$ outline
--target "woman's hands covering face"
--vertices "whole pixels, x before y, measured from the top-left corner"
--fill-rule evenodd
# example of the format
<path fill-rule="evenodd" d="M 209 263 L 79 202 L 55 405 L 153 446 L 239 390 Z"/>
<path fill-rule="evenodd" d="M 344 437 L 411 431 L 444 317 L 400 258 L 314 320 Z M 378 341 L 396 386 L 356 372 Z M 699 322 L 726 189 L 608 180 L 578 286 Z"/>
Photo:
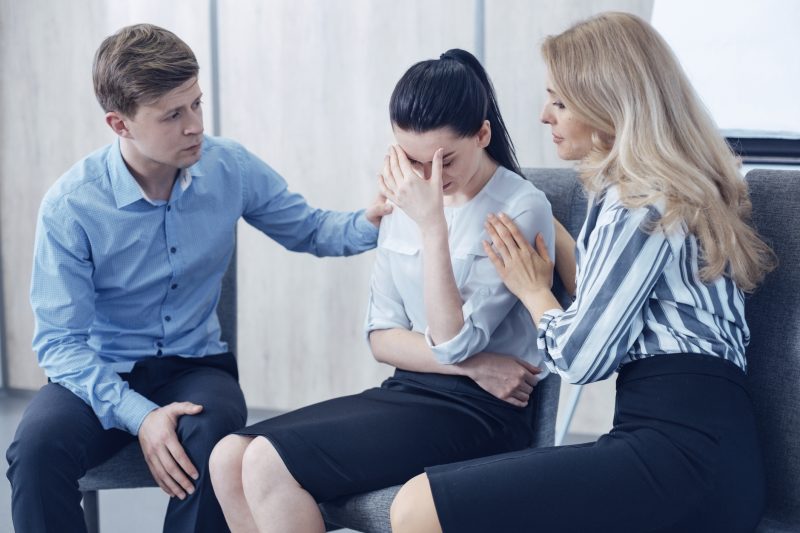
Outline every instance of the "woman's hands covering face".
<path fill-rule="evenodd" d="M 430 178 L 426 178 L 414 168 L 402 148 L 393 144 L 384 160 L 384 166 L 378 180 L 381 193 L 395 204 L 402 208 L 405 213 L 420 226 L 427 226 L 441 220 L 443 216 L 442 168 L 443 149 L 439 148 L 435 153 L 433 158 Z"/>

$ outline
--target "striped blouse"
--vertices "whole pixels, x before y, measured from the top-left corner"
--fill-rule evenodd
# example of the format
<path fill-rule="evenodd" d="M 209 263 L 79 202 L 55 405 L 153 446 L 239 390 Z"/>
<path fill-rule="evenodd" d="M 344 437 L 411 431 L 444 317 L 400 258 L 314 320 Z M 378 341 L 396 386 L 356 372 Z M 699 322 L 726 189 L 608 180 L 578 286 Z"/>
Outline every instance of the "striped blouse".
<path fill-rule="evenodd" d="M 745 320 L 743 294 L 730 278 L 724 276 L 706 285 L 700 280 L 698 240 L 683 227 L 668 233 L 659 230 L 649 233 L 642 229 L 660 219 L 660 210 L 654 206 L 629 210 L 621 204 L 617 187 L 610 187 L 603 195 L 590 200 L 590 208 L 576 244 L 577 288 L 574 303 L 567 310 L 555 309 L 545 312 L 539 323 L 538 346 L 550 368 L 572 383 L 588 383 L 605 379 L 628 362 L 660 354 L 683 353 L 707 354 L 729 360 L 746 371 L 744 349 L 749 341 L 749 331 Z"/>

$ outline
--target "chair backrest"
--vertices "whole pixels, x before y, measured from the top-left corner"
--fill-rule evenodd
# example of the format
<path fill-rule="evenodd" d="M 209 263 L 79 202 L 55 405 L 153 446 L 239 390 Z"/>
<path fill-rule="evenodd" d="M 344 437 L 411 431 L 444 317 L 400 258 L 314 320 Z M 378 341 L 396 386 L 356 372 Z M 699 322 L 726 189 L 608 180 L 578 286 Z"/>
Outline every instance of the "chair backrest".
<path fill-rule="evenodd" d="M 746 317 L 751 333 L 751 342 L 747 350 L 748 378 L 757 418 L 767 477 L 767 509 L 759 531 L 800 531 L 800 267 L 800 171 L 752 170 L 746 176 L 753 207 L 753 223 L 766 242 L 771 245 L 778 258 L 778 268 L 768 275 L 762 286 L 746 300 Z"/>
<path fill-rule="evenodd" d="M 577 236 L 583 223 L 586 212 L 586 197 L 573 169 L 523 168 L 523 175 L 546 195 L 552 206 L 553 214 L 573 236 Z M 534 441 L 532 447 L 554 446 L 556 417 L 560 392 L 560 378 L 553 374 L 538 385 L 535 391 L 533 400 L 537 406 L 533 414 Z M 564 306 L 568 306 L 570 299 L 557 275 L 554 284 L 554 294 Z"/>
<path fill-rule="evenodd" d="M 220 299 L 217 308 L 217 312 L 220 323 L 222 340 L 226 342 L 230 351 L 237 355 L 237 343 L 238 339 L 237 328 L 237 266 L 236 249 L 223 278 Z"/>

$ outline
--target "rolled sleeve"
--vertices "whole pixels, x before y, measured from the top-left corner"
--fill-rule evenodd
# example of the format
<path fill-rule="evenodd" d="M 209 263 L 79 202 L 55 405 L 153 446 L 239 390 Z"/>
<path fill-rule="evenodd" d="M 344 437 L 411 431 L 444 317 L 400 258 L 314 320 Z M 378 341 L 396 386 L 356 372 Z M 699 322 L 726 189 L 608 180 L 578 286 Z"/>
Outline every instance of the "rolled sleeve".
<path fill-rule="evenodd" d="M 558 366 L 557 361 L 562 359 L 554 338 L 553 327 L 556 323 L 556 319 L 565 313 L 560 309 L 555 308 L 545 312 L 540 319 L 538 326 L 537 346 L 544 359 L 545 363 L 551 371 L 557 371 Z"/>
<path fill-rule="evenodd" d="M 391 273 L 390 257 L 385 249 L 379 247 L 376 252 L 376 258 L 370 283 L 369 297 L 365 322 L 365 334 L 368 341 L 371 331 L 400 328 L 410 330 L 412 326 L 405 309 L 404 304 Z"/>
<path fill-rule="evenodd" d="M 424 337 L 436 360 L 443 364 L 457 364 L 482 349 L 488 344 L 491 333 L 486 326 L 473 319 L 473 310 L 480 307 L 480 303 L 476 302 L 475 299 L 469 299 L 462 307 L 464 318 L 464 324 L 461 329 L 454 337 L 443 343 L 435 344 L 430 334 L 430 329 L 426 328 Z"/>

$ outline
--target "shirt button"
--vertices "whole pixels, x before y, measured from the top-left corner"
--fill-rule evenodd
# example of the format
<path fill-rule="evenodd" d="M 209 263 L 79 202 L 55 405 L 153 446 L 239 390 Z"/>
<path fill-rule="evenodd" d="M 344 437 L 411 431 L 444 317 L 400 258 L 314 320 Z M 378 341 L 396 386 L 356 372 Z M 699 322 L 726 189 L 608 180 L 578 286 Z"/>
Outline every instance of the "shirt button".
<path fill-rule="evenodd" d="M 174 290 L 178 288 L 178 284 L 172 284 L 171 287 L 172 290 Z"/>
<path fill-rule="evenodd" d="M 160 350 L 158 350 L 156 355 L 160 356 L 161 354 L 162 356 L 162 350 L 158 349 Z"/>
<path fill-rule="evenodd" d="M 176 253 L 177 249 L 176 247 L 171 247 L 170 250 L 171 253 Z"/>
<path fill-rule="evenodd" d="M 156 344 L 158 348 L 162 348 L 163 347 L 163 343 L 159 341 L 159 342 L 156 343 Z"/>
<path fill-rule="evenodd" d="M 166 209 L 167 211 L 171 211 L 171 206 L 169 205 L 167 205 Z"/>
<path fill-rule="evenodd" d="M 171 316 L 167 315 L 166 317 L 165 315 L 165 319 L 167 322 L 171 321 Z"/>

